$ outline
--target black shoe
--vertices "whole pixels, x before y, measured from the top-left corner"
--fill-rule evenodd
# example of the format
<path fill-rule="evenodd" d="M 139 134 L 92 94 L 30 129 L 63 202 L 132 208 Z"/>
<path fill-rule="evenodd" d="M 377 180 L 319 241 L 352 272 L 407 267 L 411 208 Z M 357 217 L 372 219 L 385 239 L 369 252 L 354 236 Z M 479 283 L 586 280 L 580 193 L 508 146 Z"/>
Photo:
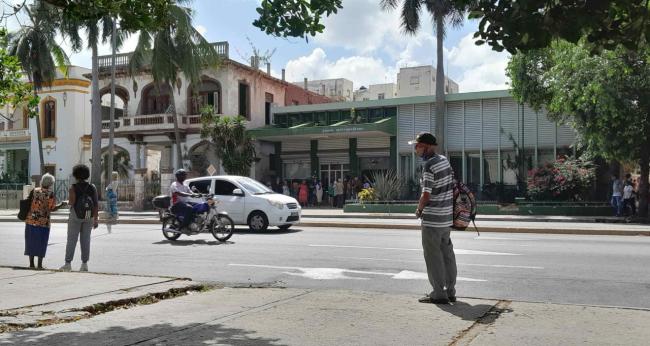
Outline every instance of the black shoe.
<path fill-rule="evenodd" d="M 448 299 L 443 298 L 439 299 L 431 299 L 430 297 L 426 296 L 424 297 L 423 297 L 418 300 L 420 303 L 439 304 L 444 304 L 446 305 L 450 303 L 450 300 Z"/>
<path fill-rule="evenodd" d="M 454 296 L 449 296 L 448 299 L 450 302 L 456 302 L 457 300 L 458 299 Z"/>

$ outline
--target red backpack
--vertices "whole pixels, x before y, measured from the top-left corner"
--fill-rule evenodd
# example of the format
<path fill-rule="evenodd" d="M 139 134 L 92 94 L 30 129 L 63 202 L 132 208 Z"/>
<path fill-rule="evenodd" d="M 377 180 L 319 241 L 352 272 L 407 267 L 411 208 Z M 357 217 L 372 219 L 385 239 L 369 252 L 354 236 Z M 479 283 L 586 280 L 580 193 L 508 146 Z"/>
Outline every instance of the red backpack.
<path fill-rule="evenodd" d="M 477 207 L 475 195 L 465 184 L 458 180 L 454 179 L 453 198 L 453 223 L 452 228 L 459 230 L 465 230 L 471 222 L 479 235 L 481 235 L 475 224 L 475 219 L 477 212 Z"/>

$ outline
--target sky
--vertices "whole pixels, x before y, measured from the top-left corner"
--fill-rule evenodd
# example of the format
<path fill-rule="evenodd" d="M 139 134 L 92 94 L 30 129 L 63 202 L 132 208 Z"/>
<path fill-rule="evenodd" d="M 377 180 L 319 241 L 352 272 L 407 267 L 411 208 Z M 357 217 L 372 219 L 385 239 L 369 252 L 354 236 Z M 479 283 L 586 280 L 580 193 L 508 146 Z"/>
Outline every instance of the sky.
<path fill-rule="evenodd" d="M 211 42 L 228 41 L 230 48 L 230 58 L 245 63 L 253 53 L 252 43 L 256 49 L 262 53 L 274 51 L 271 60 L 272 74 L 279 78 L 284 67 L 288 81 L 299 82 L 305 79 L 346 78 L 353 81 L 355 89 L 372 84 L 394 82 L 400 67 L 436 64 L 435 58 L 436 40 L 429 17 L 424 13 L 422 27 L 415 36 L 404 34 L 400 28 L 399 9 L 388 12 L 382 10 L 378 0 L 344 0 L 342 10 L 324 20 L 325 31 L 308 40 L 297 38 L 278 38 L 267 35 L 251 24 L 257 17 L 256 8 L 261 0 L 194 0 L 191 5 L 195 12 L 194 23 L 198 30 Z M 449 28 L 444 42 L 445 66 L 446 74 L 460 84 L 460 92 L 507 89 L 505 71 L 509 55 L 493 51 L 487 46 L 475 46 L 472 36 L 479 22 L 466 20 L 461 28 Z M 90 67 L 90 51 L 84 51 L 70 54 L 70 61 L 75 65 Z M 137 37 L 133 36 L 126 40 L 122 52 L 131 51 L 135 48 Z M 100 48 L 100 54 L 111 54 L 107 44 Z"/>

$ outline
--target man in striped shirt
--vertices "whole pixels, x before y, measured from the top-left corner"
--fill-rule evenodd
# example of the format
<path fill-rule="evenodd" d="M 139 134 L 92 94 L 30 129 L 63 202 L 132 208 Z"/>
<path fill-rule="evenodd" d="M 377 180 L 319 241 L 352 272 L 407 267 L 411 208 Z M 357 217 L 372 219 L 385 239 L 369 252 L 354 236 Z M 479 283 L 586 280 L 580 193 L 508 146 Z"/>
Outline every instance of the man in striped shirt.
<path fill-rule="evenodd" d="M 437 143 L 436 139 L 431 133 L 423 132 L 418 135 L 415 140 L 409 143 L 414 144 L 416 152 L 424 161 L 421 184 L 422 192 L 416 212 L 416 216 L 422 220 L 422 242 L 429 281 L 433 287 L 433 292 L 418 300 L 423 303 L 446 304 L 457 301 L 455 287 L 457 271 L 454 251 L 452 242 L 450 238 L 450 232 L 453 221 L 453 194 L 454 180 L 453 171 L 448 160 L 444 156 L 436 154 Z"/>

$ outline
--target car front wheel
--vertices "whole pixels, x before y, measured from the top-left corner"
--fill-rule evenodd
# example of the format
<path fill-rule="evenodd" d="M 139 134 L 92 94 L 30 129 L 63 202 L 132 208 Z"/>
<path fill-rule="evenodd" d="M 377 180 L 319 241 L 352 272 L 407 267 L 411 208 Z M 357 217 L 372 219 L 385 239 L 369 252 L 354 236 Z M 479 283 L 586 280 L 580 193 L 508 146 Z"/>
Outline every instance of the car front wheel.
<path fill-rule="evenodd" d="M 268 219 L 266 215 L 262 212 L 260 211 L 256 211 L 252 213 L 251 213 L 249 217 L 248 224 L 250 228 L 252 231 L 261 232 L 266 231 L 268 227 Z"/>

